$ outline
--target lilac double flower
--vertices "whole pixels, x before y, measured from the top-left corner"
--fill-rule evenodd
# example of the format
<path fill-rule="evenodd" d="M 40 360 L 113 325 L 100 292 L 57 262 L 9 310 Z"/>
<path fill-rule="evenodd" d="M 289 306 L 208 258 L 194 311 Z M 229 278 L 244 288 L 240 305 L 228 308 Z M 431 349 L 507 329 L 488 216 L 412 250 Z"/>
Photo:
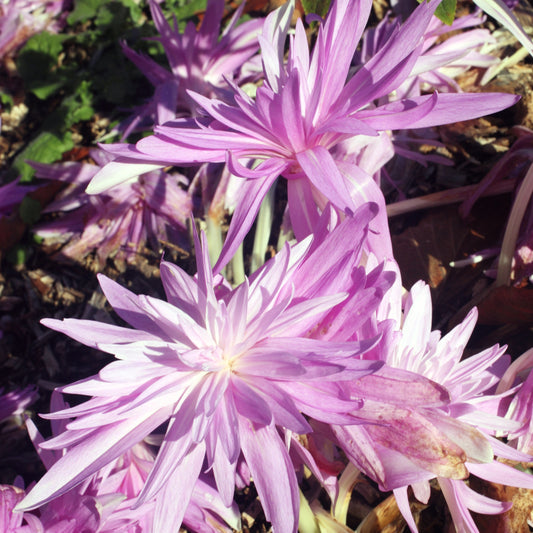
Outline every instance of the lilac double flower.
<path fill-rule="evenodd" d="M 92 177 L 88 192 L 96 194 L 133 185 L 137 176 L 166 167 L 223 162 L 240 181 L 238 198 L 222 253 L 212 269 L 205 237 L 195 233 L 196 273 L 193 277 L 169 262 L 161 262 L 161 277 L 166 299 L 135 294 L 101 274 L 99 282 L 111 306 L 127 326 L 73 319 L 43 319 L 44 325 L 117 358 L 94 376 L 59 388 L 59 392 L 88 396 L 89 400 L 73 407 L 63 406 L 45 416 L 61 426 L 50 440 L 38 443 L 44 454 L 53 454 L 46 473 L 17 506 L 17 511 L 45 510 L 55 502 L 81 492 L 91 483 L 106 487 L 113 474 L 124 480 L 124 464 L 145 460 L 132 492 L 119 483 L 112 488 L 127 492 L 115 520 L 131 511 L 134 522 L 124 525 L 164 533 L 175 533 L 183 522 L 202 531 L 217 531 L 190 521 L 192 512 L 209 510 L 235 527 L 234 490 L 254 482 L 266 516 L 276 533 L 297 533 L 301 498 L 299 478 L 310 470 L 328 492 L 335 507 L 340 485 L 324 472 L 335 460 L 325 458 L 324 448 L 341 450 L 352 466 L 376 482 L 382 491 L 392 490 L 411 531 L 417 527 L 409 506 L 408 486 L 419 501 L 428 503 L 431 479 L 437 480 L 459 531 L 478 531 L 469 511 L 491 514 L 505 511 L 510 506 L 475 493 L 465 481 L 472 474 L 487 480 L 533 489 L 533 478 L 495 459 L 530 460 L 529 451 L 505 445 L 496 435 L 528 443 L 529 422 L 521 415 L 531 411 L 531 380 L 497 386 L 509 370 L 509 358 L 498 345 L 462 361 L 462 355 L 476 320 L 476 310 L 444 337 L 432 330 L 429 288 L 420 282 L 404 295 L 393 255 L 383 196 L 376 178 L 359 166 L 362 150 L 375 150 L 374 140 L 395 130 L 425 128 L 481 116 L 510 107 L 519 97 L 505 94 L 408 94 L 400 92 L 422 63 L 427 43 L 424 37 L 438 2 L 422 3 L 402 26 L 394 22 L 372 56 L 353 69 L 354 54 L 368 22 L 372 1 L 336 0 L 321 25 L 311 53 L 301 20 L 290 34 L 293 2 L 267 16 L 259 39 L 264 81 L 252 97 L 225 71 L 226 88 L 213 83 L 198 90 L 192 66 L 183 61 L 195 43 L 209 42 L 217 54 L 231 32 L 218 41 L 222 2 L 213 3 L 216 13 L 197 34 L 191 25 L 182 35 L 163 21 L 157 5 L 151 4 L 169 58 L 180 49 L 171 77 L 166 78 L 152 65 L 128 51 L 133 60 L 170 91 L 158 91 L 150 108 L 155 124 L 154 134 L 133 145 L 102 145 L 114 158 Z M 287 180 L 288 217 L 298 243 L 287 244 L 257 271 L 233 288 L 220 273 L 250 230 L 264 197 L 280 175 Z M 241 36 L 257 31 L 257 23 L 235 27 L 229 27 Z M 240 49 L 239 67 L 256 47 L 252 43 Z M 199 506 L 198 489 L 211 496 L 212 506 Z M 145 438 L 158 446 L 156 455 L 145 454 Z M 509 413 L 505 418 L 508 397 L 521 390 Z M 379 169 L 389 156 L 376 154 L 373 167 Z M 178 102 L 188 102 L 190 116 L 183 117 Z M 289 34 L 289 55 L 285 61 L 285 44 Z M 400 98 L 387 97 L 397 90 Z"/>

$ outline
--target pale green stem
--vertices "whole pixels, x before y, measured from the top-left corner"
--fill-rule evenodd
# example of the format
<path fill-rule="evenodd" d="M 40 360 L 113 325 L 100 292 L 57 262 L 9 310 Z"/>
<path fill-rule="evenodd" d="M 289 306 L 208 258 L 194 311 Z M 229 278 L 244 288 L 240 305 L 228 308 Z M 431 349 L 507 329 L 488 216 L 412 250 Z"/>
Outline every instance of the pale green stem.
<path fill-rule="evenodd" d="M 503 2 L 494 0 L 474 0 L 474 3 L 488 15 L 494 19 L 511 32 L 516 39 L 533 55 L 533 44 L 531 40 L 522 25 L 518 20 L 509 7 L 506 6 Z"/>
<path fill-rule="evenodd" d="M 241 243 L 231 260 L 232 276 L 232 282 L 235 287 L 245 281 L 245 274 L 243 252 L 243 244 Z"/>
<path fill-rule="evenodd" d="M 313 512 L 310 506 L 308 501 L 305 497 L 300 488 L 299 490 L 300 502 L 299 518 L 299 522 L 298 529 L 299 533 L 321 533 Z"/>
<path fill-rule="evenodd" d="M 338 522 L 332 517 L 330 513 L 325 511 L 317 501 L 314 501 L 311 507 L 317 521 L 320 529 L 320 533 L 353 533 L 353 530 L 345 525 Z"/>
<path fill-rule="evenodd" d="M 222 248 L 223 239 L 222 238 L 222 230 L 220 225 L 218 221 L 208 215 L 206 218 L 206 236 L 211 267 L 213 267 L 218 259 L 220 255 Z"/>
<path fill-rule="evenodd" d="M 356 484 L 360 474 L 360 472 L 352 463 L 348 463 L 339 480 L 339 490 L 337 498 L 334 505 L 333 514 L 338 523 L 346 524 L 348 509 L 353 489 Z"/>
<path fill-rule="evenodd" d="M 481 81 L 481 85 L 485 85 L 498 75 L 500 72 L 513 66 L 524 60 L 529 54 L 529 52 L 526 48 L 522 47 L 517 51 L 509 57 L 502 59 L 498 64 L 491 67 L 487 70 Z"/>
<path fill-rule="evenodd" d="M 283 225 L 281 225 L 277 243 L 276 248 L 278 252 L 282 249 L 285 243 L 285 242 L 290 241 L 294 238 L 294 235 L 291 229 L 287 230 L 289 231 L 284 231 Z"/>
<path fill-rule="evenodd" d="M 256 227 L 252 254 L 250 274 L 264 264 L 265 256 L 267 249 L 271 231 L 274 216 L 276 183 L 275 181 L 263 200 L 256 220 Z"/>
<path fill-rule="evenodd" d="M 512 263 L 520 228 L 526 209 L 533 194 L 533 165 L 531 165 L 525 177 L 522 182 L 518 191 L 510 213 L 503 240 L 498 265 L 496 282 L 496 286 L 506 285 L 510 285 L 510 276 L 512 268 Z"/>

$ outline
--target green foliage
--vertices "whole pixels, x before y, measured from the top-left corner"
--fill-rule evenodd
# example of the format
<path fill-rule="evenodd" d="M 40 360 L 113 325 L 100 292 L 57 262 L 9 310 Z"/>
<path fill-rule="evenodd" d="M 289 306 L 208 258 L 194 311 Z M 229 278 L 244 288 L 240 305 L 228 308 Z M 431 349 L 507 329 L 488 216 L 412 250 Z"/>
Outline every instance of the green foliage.
<path fill-rule="evenodd" d="M 81 122 L 88 121 L 99 111 L 108 116 L 113 113 L 121 106 L 133 106 L 149 94 L 149 85 L 142 74 L 124 55 L 120 46 L 120 40 L 126 40 L 138 49 L 159 49 L 152 44 L 148 45 L 142 39 L 156 34 L 152 24 L 144 24 L 146 19 L 140 6 L 132 0 L 75 0 L 74 8 L 66 20 L 70 25 L 63 34 L 52 34 L 44 32 L 31 38 L 21 50 L 17 59 L 17 67 L 28 91 L 44 103 L 28 105 L 42 115 L 42 109 L 49 112 L 44 117 L 38 116 L 36 120 L 40 125 L 32 140 L 16 158 L 13 165 L 12 174 L 19 173 L 23 182 L 31 181 L 34 171 L 25 161 L 29 160 L 50 163 L 58 160 L 64 152 L 73 148 L 72 128 Z"/>
<path fill-rule="evenodd" d="M 25 161 L 36 161 L 46 163 L 51 163 L 60 159 L 63 153 L 73 148 L 74 146 L 70 129 L 74 124 L 91 119 L 94 114 L 94 110 L 92 105 L 94 97 L 88 81 L 82 80 L 77 86 L 73 88 L 72 93 L 64 97 L 55 110 L 45 120 L 39 133 L 15 159 L 12 167 L 21 177 L 21 182 L 30 182 L 34 174 L 34 169 Z"/>
<path fill-rule="evenodd" d="M 435 14 L 441 21 L 450 26 L 454 21 L 457 4 L 457 0 L 443 0 L 436 9 Z"/>
<path fill-rule="evenodd" d="M 304 11 L 306 15 L 311 13 L 316 14 L 322 17 L 325 17 L 328 11 L 331 1 L 332 0 L 302 0 L 302 4 Z"/>
<path fill-rule="evenodd" d="M 27 160 L 48 163 L 52 163 L 60 159 L 63 153 L 73 148 L 74 144 L 70 132 L 66 131 L 62 135 L 48 131 L 41 131 L 15 159 L 12 168 L 16 171 L 16 175 L 21 175 L 21 183 L 25 183 L 30 182 L 35 172 L 32 167 L 26 163 Z"/>
<path fill-rule="evenodd" d="M 134 25 L 138 24 L 142 15 L 142 10 L 131 0 L 115 1 L 107 2 L 99 9 L 94 21 L 95 26 L 112 38 L 121 38 L 124 34 L 124 20 L 130 21 Z"/>
<path fill-rule="evenodd" d="M 67 19 L 67 29 L 61 34 L 41 33 L 31 38 L 18 54 L 17 67 L 28 91 L 43 103 L 28 105 L 38 115 L 34 119 L 40 126 L 31 141 L 15 159 L 11 171 L 11 179 L 20 174 L 22 183 L 31 181 L 35 171 L 26 161 L 51 163 L 61 159 L 62 154 L 75 146 L 72 137 L 73 128 L 82 131 L 80 123 L 91 120 L 98 112 L 117 122 L 119 109 L 133 107 L 150 95 L 153 90 L 143 75 L 124 55 L 119 43 L 125 40 L 138 51 L 164 58 L 162 47 L 157 41 L 148 41 L 143 38 L 158 35 L 152 23 L 135 0 L 75 0 L 73 9 Z M 163 6 L 164 11 L 168 18 L 174 17 L 181 23 L 206 9 L 206 0 L 167 0 Z M 0 95 L 2 104 L 10 105 L 9 95 Z M 319 5 L 326 0 L 314 0 Z M 44 109 L 48 113 L 42 117 Z"/>
<path fill-rule="evenodd" d="M 166 0 L 161 6 L 163 11 L 168 19 L 175 17 L 178 22 L 189 20 L 199 13 L 205 11 L 207 3 L 207 0 Z"/>
<path fill-rule="evenodd" d="M 435 11 L 435 15 L 445 24 L 450 25 L 453 23 L 455 16 L 457 4 L 457 0 L 442 0 Z M 418 0 L 419 4 L 424 0 Z"/>
<path fill-rule="evenodd" d="M 0 105 L 3 111 L 4 110 L 9 110 L 13 107 L 14 103 L 12 96 L 6 93 L 0 91 Z"/>
<path fill-rule="evenodd" d="M 206 8 L 207 0 L 193 0 L 191 1 L 181 2 L 181 4 L 175 11 L 175 16 L 178 21 L 183 21 L 189 19 L 195 15 L 196 13 L 204 11 Z"/>
<path fill-rule="evenodd" d="M 67 24 L 73 25 L 85 22 L 95 18 L 97 16 L 99 9 L 107 3 L 107 0 L 77 0 L 73 10 L 67 18 Z"/>
<path fill-rule="evenodd" d="M 58 109 L 59 114 L 63 116 L 65 126 L 69 127 L 77 122 L 89 120 L 93 117 L 94 111 L 92 104 L 94 99 L 94 95 L 91 90 L 91 83 L 86 80 L 82 80 L 71 95 L 65 97 Z"/>
<path fill-rule="evenodd" d="M 57 69 L 58 56 L 63 51 L 63 42 L 69 37 L 65 35 L 51 34 L 45 31 L 30 38 L 20 53 L 17 62 L 17 68 L 18 72 L 25 82 L 27 89 L 32 92 L 39 98 L 44 100 L 49 97 L 65 84 L 66 79 L 61 70 Z"/>
<path fill-rule="evenodd" d="M 110 0 L 77 0 L 73 10 L 67 19 L 68 24 L 73 25 L 90 21 L 94 19 L 96 26 L 104 26 L 114 23 L 117 25 L 123 25 L 125 20 L 130 19 L 135 23 L 139 22 L 142 16 L 142 8 L 132 0 L 108 1 Z M 113 21 L 112 19 L 118 11 L 124 18 Z"/>

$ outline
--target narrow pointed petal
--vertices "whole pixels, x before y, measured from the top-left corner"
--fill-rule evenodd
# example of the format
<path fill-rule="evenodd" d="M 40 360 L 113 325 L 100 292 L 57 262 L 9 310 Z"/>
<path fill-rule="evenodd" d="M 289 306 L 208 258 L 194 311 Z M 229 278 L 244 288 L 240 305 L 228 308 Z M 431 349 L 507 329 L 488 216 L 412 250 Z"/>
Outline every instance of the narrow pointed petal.
<path fill-rule="evenodd" d="M 98 348 L 100 344 L 111 343 L 128 343 L 138 341 L 148 341 L 157 339 L 157 337 L 146 332 L 99 322 L 87 320 L 67 319 L 60 320 L 54 319 L 44 319 L 40 322 L 45 326 L 56 331 L 63 333 L 78 341 L 94 348 Z"/>
<path fill-rule="evenodd" d="M 259 426 L 239 416 L 239 429 L 243 454 L 253 478 L 267 518 L 272 524 L 274 530 L 278 533 L 296 533 L 298 528 L 299 501 L 298 490 L 298 485 L 294 470 L 285 446 L 274 426 Z"/>
<path fill-rule="evenodd" d="M 418 529 L 415 522 L 410 506 L 407 490 L 407 487 L 401 487 L 393 491 L 399 509 L 409 528 L 412 533 L 418 533 Z"/>
<path fill-rule="evenodd" d="M 443 93 L 438 95 L 437 103 L 429 113 L 422 117 L 413 121 L 408 127 L 412 129 L 429 127 L 463 121 L 488 115 L 510 107 L 520 100 L 520 96 L 510 94 L 494 93 L 478 93 L 472 94 L 462 93 L 458 94 L 448 93 Z M 379 123 L 388 113 L 392 116 L 405 111 L 415 105 L 425 104 L 435 96 L 429 95 L 396 102 L 382 106 L 378 108 L 379 113 L 376 125 L 372 119 L 373 111 L 362 111 L 357 114 L 358 118 L 363 119 L 372 127 L 379 127 Z M 390 127 L 396 128 L 393 117 Z"/>
<path fill-rule="evenodd" d="M 130 419 L 99 430 L 90 435 L 52 466 L 39 482 L 30 492 L 18 506 L 19 510 L 28 510 L 36 508 L 70 490 L 99 469 L 129 449 L 154 429 L 167 418 L 168 413 L 165 409 L 154 413 L 146 413 L 144 417 Z"/>
<path fill-rule="evenodd" d="M 146 173 L 163 168 L 167 165 L 167 163 L 155 161 L 149 161 L 149 157 L 138 152 L 138 158 L 134 159 L 118 158 L 104 166 L 93 178 L 86 189 L 87 194 L 99 194 L 139 176 Z"/>
<path fill-rule="evenodd" d="M 510 486 L 531 489 L 533 489 L 533 476 L 530 474 L 519 470 L 510 466 L 496 461 L 486 464 L 468 463 L 468 467 L 471 473 L 481 478 L 494 483 L 503 484 Z"/>
<path fill-rule="evenodd" d="M 199 444 L 186 456 L 180 465 L 176 467 L 164 485 L 162 491 L 157 497 L 154 515 L 153 531 L 164 533 L 174 533 L 179 530 L 191 498 L 197 480 L 201 470 L 205 453 L 205 445 Z M 181 495 L 176 499 L 176 494 Z"/>
<path fill-rule="evenodd" d="M 219 273 L 228 262 L 234 254 L 251 227 L 259 209 L 262 201 L 268 191 L 277 178 L 280 173 L 276 172 L 259 181 L 247 181 L 242 184 L 240 195 L 240 200 L 234 213 L 232 219 L 221 254 L 213 270 L 215 274 Z"/>

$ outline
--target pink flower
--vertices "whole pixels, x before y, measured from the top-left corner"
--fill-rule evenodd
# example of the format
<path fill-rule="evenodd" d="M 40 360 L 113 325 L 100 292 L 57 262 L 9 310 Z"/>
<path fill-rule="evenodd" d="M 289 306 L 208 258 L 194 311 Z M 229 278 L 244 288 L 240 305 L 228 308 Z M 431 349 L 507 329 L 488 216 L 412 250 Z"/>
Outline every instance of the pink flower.
<path fill-rule="evenodd" d="M 77 533 L 82 530 L 87 533 L 137 533 L 151 530 L 154 514 L 158 509 L 157 501 L 152 500 L 140 506 L 135 506 L 136 500 L 153 466 L 155 457 L 146 444 L 141 441 L 91 476 L 83 483 L 58 496 L 36 510 L 35 514 L 12 512 L 13 507 L 24 497 L 24 491 L 18 490 L 16 501 L 6 509 L 7 515 L 12 514 L 12 520 L 26 520 L 36 533 L 61 531 L 63 533 Z M 228 509 L 222 502 L 219 495 L 204 476 L 195 483 L 191 500 L 184 516 L 184 524 L 200 533 L 216 533 L 233 531 L 227 526 L 226 521 L 235 529 L 239 529 L 240 516 L 235 503 Z M 39 446 L 44 440 L 32 421 L 28 419 L 27 424 L 30 437 L 46 468 L 50 469 L 64 454 L 64 450 L 52 451 L 41 449 Z M 64 403 L 59 393 L 52 394 L 51 408 L 56 410 L 69 408 L 68 404 Z M 52 421 L 53 436 L 57 436 L 67 428 L 68 420 Z M 27 530 L 13 530 L 22 532 Z"/>
<path fill-rule="evenodd" d="M 436 90 L 443 92 L 461 92 L 459 85 L 455 82 L 455 78 L 473 67 L 488 68 L 499 61 L 496 57 L 480 53 L 479 50 L 484 44 L 496 42 L 487 29 L 474 29 L 465 32 L 461 30 L 482 24 L 485 20 L 480 17 L 478 13 L 459 17 L 450 25 L 446 25 L 436 17 L 431 18 L 422 39 L 422 50 L 410 74 L 401 85 L 390 95 L 386 97 L 389 101 L 404 98 L 420 96 L 423 91 Z M 361 52 L 357 54 L 358 60 L 355 64 L 363 64 L 377 54 L 381 48 L 385 45 L 398 24 L 396 20 L 387 16 L 376 27 L 367 29 L 362 39 Z M 443 39 L 448 32 L 456 33 Z"/>
<path fill-rule="evenodd" d="M 334 431 L 354 464 L 378 482 L 383 490 L 393 489 L 401 511 L 412 531 L 417 531 L 409 506 L 407 488 L 411 485 L 415 498 L 427 503 L 430 493 L 429 480 L 436 477 L 449 507 L 453 519 L 459 531 L 478 532 L 469 510 L 484 514 L 497 514 L 507 510 L 511 505 L 492 500 L 471 490 L 464 481 L 471 473 L 483 479 L 502 484 L 533 489 L 533 477 L 497 461 L 494 456 L 515 460 L 529 460 L 530 457 L 511 448 L 493 437 L 498 433 L 508 434 L 522 425 L 499 415 L 508 393 L 496 394 L 496 387 L 509 364 L 509 357 L 504 355 L 505 349 L 495 346 L 461 361 L 461 357 L 478 317 L 473 309 L 463 322 L 441 339 L 439 331 L 431 331 L 431 300 L 428 286 L 419 281 L 412 288 L 403 305 L 404 314 L 400 331 L 386 337 L 381 346 L 381 358 L 388 364 L 377 373 L 360 380 L 356 387 L 367 395 L 367 402 L 356 414 L 363 419 L 367 415 L 368 423 L 355 426 L 334 427 Z M 428 378 L 444 388 L 449 394 L 449 403 L 430 405 L 426 397 L 418 398 L 418 377 Z M 381 374 L 397 370 L 412 373 L 413 378 L 398 382 L 395 388 L 380 388 L 381 403 L 368 395 L 369 388 L 376 387 Z M 399 327 L 397 311 L 400 303 L 389 298 L 388 305 L 393 304 L 389 315 Z"/>
<path fill-rule="evenodd" d="M 57 31 L 64 23 L 65 13 L 72 3 L 68 0 L 11 0 L 0 3 L 0 58 L 14 52 L 33 35 L 43 31 Z"/>
<path fill-rule="evenodd" d="M 56 179 L 69 184 L 46 209 L 45 213 L 60 212 L 60 216 L 50 222 L 44 222 L 36 225 L 36 233 L 52 242 L 58 241 L 66 244 L 57 255 L 78 261 L 95 250 L 98 264 L 104 265 L 109 257 L 114 257 L 115 263 L 120 266 L 125 262 L 132 262 L 146 245 L 150 244 L 155 252 L 159 252 L 161 242 L 184 243 L 186 221 L 192 210 L 192 200 L 181 184 L 187 180 L 181 175 L 170 175 L 158 169 L 150 171 L 117 186 L 97 197 L 87 195 L 84 190 L 91 179 L 110 158 L 102 152 L 93 149 L 91 156 L 99 165 L 80 163 L 65 163 L 51 165 L 32 163 L 40 178 Z"/>
<path fill-rule="evenodd" d="M 104 147 L 118 158 L 99 172 L 88 187 L 88 192 L 97 193 L 137 173 L 134 163 L 153 164 L 184 164 L 228 161 L 231 173 L 244 178 L 239 205 L 234 213 L 224 249 L 215 268 L 217 273 L 233 254 L 250 228 L 263 198 L 279 175 L 287 178 L 290 219 L 297 239 L 310 234 L 322 210 L 329 201 L 340 211 L 351 212 L 366 201 L 374 201 L 384 209 L 373 222 L 369 246 L 381 257 L 392 257 L 382 194 L 373 179 L 355 164 L 334 159 L 331 150 L 340 142 L 358 136 L 360 149 L 384 130 L 427 127 L 477 117 L 503 109 L 516 102 L 519 97 L 502 94 L 435 94 L 416 97 L 376 107 L 372 103 L 397 88 L 408 78 L 421 52 L 423 36 L 438 2 L 422 3 L 403 26 L 395 29 L 383 47 L 346 82 L 354 53 L 370 14 L 372 1 L 333 1 L 329 14 L 319 32 L 313 53 L 309 53 L 306 34 L 300 20 L 291 39 L 288 63 L 284 63 L 284 45 L 293 7 L 289 4 L 268 16 L 260 39 L 265 79 L 254 100 L 234 85 L 234 105 L 193 93 L 189 93 L 206 113 L 207 118 L 180 119 L 155 128 L 155 135 L 142 139 L 136 146 L 110 145 Z M 253 170 L 247 167 L 253 158 L 260 162 Z"/>
<path fill-rule="evenodd" d="M 41 533 L 43 530 L 39 520 L 30 513 L 14 512 L 14 508 L 23 498 L 25 493 L 23 489 L 16 486 L 6 485 L 0 485 L 0 530 L 3 533 Z M 22 525 L 24 521 L 27 525 Z"/>
<path fill-rule="evenodd" d="M 520 423 L 520 427 L 508 434 L 509 441 L 519 450 L 533 456 L 533 348 L 528 350 L 512 363 L 507 370 L 498 386 L 497 392 L 502 393 L 512 388 L 516 388 L 518 383 L 518 389 L 511 401 L 506 414 L 507 417 Z"/>
<path fill-rule="evenodd" d="M 314 240 L 310 237 L 294 247 L 286 247 L 239 287 L 231 289 L 221 277 L 213 278 L 205 245 L 196 244 L 198 274 L 192 278 L 170 263 L 162 262 L 161 275 L 168 302 L 144 295 L 138 296 L 100 275 L 102 290 L 120 317 L 136 329 L 82 320 L 43 320 L 44 324 L 88 345 L 114 354 L 118 359 L 104 368 L 99 375 L 62 388 L 62 392 L 93 396 L 84 404 L 47 415 L 51 419 L 75 418 L 61 434 L 40 446 L 45 449 L 67 449 L 67 453 L 54 464 L 19 507 L 33 509 L 68 491 L 131 448 L 163 423 L 169 424 L 153 466 L 135 505 L 158 498 L 153 527 L 158 532 L 175 532 L 182 521 L 204 461 L 212 470 L 222 501 L 229 507 L 238 478 L 237 467 L 241 453 L 251 474 L 268 518 L 278 532 L 296 532 L 299 502 L 297 480 L 280 430 L 302 434 L 311 430 L 303 413 L 316 419 L 340 424 L 355 420 L 352 414 L 362 403 L 347 400 L 344 383 L 375 371 L 382 363 L 360 360 L 359 354 L 375 344 L 375 339 L 340 343 L 312 338 L 312 331 L 327 328 L 333 312 L 340 318 L 344 300 L 358 306 L 361 317 L 377 308 L 383 295 L 379 288 L 389 283 L 378 269 L 367 278 L 358 266 L 363 242 L 377 207 L 367 204 L 330 234 L 327 217 L 323 218 Z"/>
<path fill-rule="evenodd" d="M 253 19 L 237 25 L 243 9 L 244 3 L 237 10 L 220 38 L 221 26 L 225 4 L 223 0 L 210 0 L 206 8 L 205 16 L 198 31 L 190 20 L 183 33 L 179 32 L 176 19 L 173 28 L 169 25 L 157 3 L 152 0 L 149 3 L 155 25 L 161 36 L 157 39 L 163 45 L 170 67 L 170 72 L 154 61 L 137 53 L 125 45 L 123 47 L 124 53 L 147 77 L 155 88 L 155 94 L 150 102 L 138 110 L 124 131 L 124 137 L 140 125 L 144 127 L 152 125 L 144 123 L 144 119 L 151 118 L 152 123 L 161 124 L 178 116 L 196 116 L 197 103 L 188 94 L 189 89 L 207 97 L 224 96 L 227 85 L 224 78 L 240 81 L 238 73 L 244 64 L 257 52 L 259 45 L 257 38 L 263 24 L 262 19 Z"/>

